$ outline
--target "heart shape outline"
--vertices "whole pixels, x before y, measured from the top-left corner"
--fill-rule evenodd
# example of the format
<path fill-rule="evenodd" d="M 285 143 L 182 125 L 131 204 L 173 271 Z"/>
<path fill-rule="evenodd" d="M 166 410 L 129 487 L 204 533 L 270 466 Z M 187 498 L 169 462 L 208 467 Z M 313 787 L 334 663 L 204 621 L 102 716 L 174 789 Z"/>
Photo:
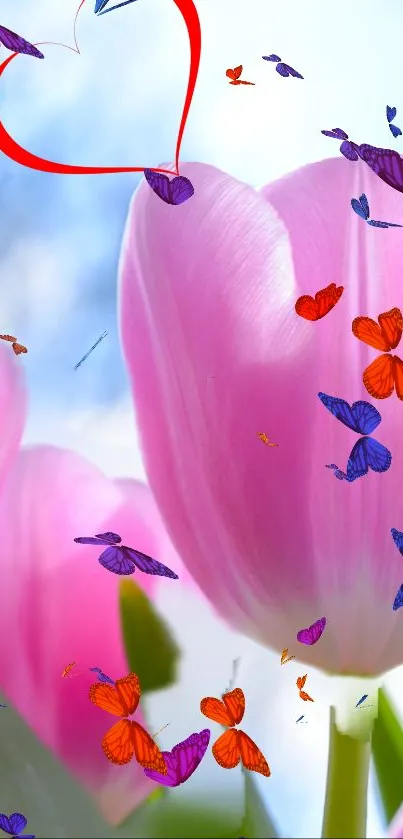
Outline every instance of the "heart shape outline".
<path fill-rule="evenodd" d="M 182 140 L 196 85 L 201 57 L 201 28 L 197 10 L 192 0 L 173 0 L 180 12 L 187 28 L 190 50 L 190 60 L 188 82 L 177 138 L 175 154 L 175 167 L 174 172 L 168 169 L 145 166 L 135 167 L 88 167 L 69 164 L 57 163 L 33 154 L 23 147 L 19 145 L 7 131 L 0 119 L 0 150 L 8 157 L 24 167 L 49 173 L 75 175 L 99 174 L 131 172 L 142 172 L 146 169 L 156 172 L 179 175 L 179 159 Z M 0 78 L 4 72 L 6 68 L 20 53 L 14 53 L 0 64 Z M 62 44 L 58 44 L 81 54 L 75 38 L 76 48 Z M 86 0 L 82 0 L 76 14 L 75 25 L 79 13 Z M 34 46 L 43 44 L 56 42 L 40 42 Z"/>

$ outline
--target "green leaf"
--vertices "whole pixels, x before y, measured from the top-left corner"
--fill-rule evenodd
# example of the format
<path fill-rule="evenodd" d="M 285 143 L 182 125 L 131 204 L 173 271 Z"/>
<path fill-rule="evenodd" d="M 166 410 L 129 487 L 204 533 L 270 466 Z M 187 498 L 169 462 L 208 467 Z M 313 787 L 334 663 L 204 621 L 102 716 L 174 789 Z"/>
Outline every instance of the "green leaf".
<path fill-rule="evenodd" d="M 257 786 L 255 777 L 249 772 L 243 771 L 244 777 L 245 799 L 245 815 L 241 830 L 239 835 L 245 836 L 251 839 L 273 839 L 279 835 L 271 818 L 267 807 L 263 801 Z"/>
<path fill-rule="evenodd" d="M 378 716 L 373 728 L 372 741 L 372 752 L 380 794 L 386 820 L 390 822 L 403 801 L 403 733 L 401 724 L 391 702 L 383 688 L 380 688 L 378 698 Z"/>
<path fill-rule="evenodd" d="M 153 815 L 148 824 L 148 836 L 157 839 L 223 839 L 232 835 L 238 837 L 242 834 L 236 830 L 238 817 L 234 816 L 238 807 L 229 808 L 228 803 L 222 807 L 211 805 L 207 801 L 203 807 L 203 802 L 176 801 L 174 796 L 169 796 L 160 808 L 155 807 Z"/>
<path fill-rule="evenodd" d="M 130 670 L 138 675 L 140 682 L 142 694 L 167 688 L 177 681 L 177 666 L 181 652 L 169 628 L 142 589 L 133 580 L 123 580 L 120 584 L 119 602 L 122 632 L 126 654 Z"/>

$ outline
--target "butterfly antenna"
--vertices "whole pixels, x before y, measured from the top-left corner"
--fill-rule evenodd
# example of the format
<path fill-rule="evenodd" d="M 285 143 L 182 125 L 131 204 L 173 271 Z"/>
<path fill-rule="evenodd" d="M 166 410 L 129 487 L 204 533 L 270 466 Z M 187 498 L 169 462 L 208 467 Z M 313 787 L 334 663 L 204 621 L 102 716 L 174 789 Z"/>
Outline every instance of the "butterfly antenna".
<path fill-rule="evenodd" d="M 238 658 L 234 659 L 232 665 L 232 675 L 230 681 L 229 686 L 226 692 L 229 692 L 233 690 L 235 682 L 237 678 L 240 663 L 241 659 L 239 656 Z"/>
<path fill-rule="evenodd" d="M 166 724 L 161 728 L 161 729 L 152 735 L 153 739 L 157 736 L 166 728 L 172 723 L 170 722 Z"/>

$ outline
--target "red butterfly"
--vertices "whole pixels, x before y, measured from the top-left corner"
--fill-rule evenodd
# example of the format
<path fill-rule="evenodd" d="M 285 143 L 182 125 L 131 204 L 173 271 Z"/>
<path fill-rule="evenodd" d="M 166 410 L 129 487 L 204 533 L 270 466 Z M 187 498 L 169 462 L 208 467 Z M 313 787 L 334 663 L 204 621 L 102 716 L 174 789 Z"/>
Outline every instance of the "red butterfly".
<path fill-rule="evenodd" d="M 303 689 L 305 685 L 307 677 L 307 673 L 303 676 L 297 678 L 296 684 L 299 691 L 299 697 L 305 701 L 309 701 L 314 702 L 314 701 Z"/>
<path fill-rule="evenodd" d="M 139 680 L 136 674 L 130 673 L 129 675 L 117 680 L 113 686 L 105 683 L 98 682 L 90 687 L 89 696 L 92 702 L 100 708 L 109 712 L 115 716 L 124 718 L 110 728 L 102 740 L 102 748 L 107 758 L 115 764 L 122 765 L 129 763 L 134 755 L 139 765 L 163 774 L 167 774 L 167 768 L 163 756 L 151 737 L 139 723 L 128 719 L 136 710 L 140 699 L 141 692 Z"/>
<path fill-rule="evenodd" d="M 227 69 L 226 74 L 231 80 L 229 83 L 233 85 L 254 85 L 256 84 L 245 81 L 240 80 L 240 76 L 243 70 L 243 65 L 239 65 L 233 69 Z"/>
<path fill-rule="evenodd" d="M 216 698 L 208 697 L 201 700 L 200 707 L 201 712 L 210 719 L 229 728 L 217 739 L 212 748 L 213 755 L 217 763 L 224 768 L 228 769 L 236 767 L 241 762 L 246 769 L 258 772 L 267 777 L 272 773 L 264 756 L 252 739 L 242 731 L 234 728 L 242 720 L 245 709 L 245 696 L 241 689 L 237 688 L 222 695 L 222 701 Z"/>
<path fill-rule="evenodd" d="M 7 341 L 12 343 L 12 347 L 14 351 L 15 354 L 18 355 L 22 353 L 27 353 L 27 348 L 21 344 L 17 343 L 17 339 L 13 336 L 5 334 L 1 335 L 0 334 L 0 339 Z"/>
<path fill-rule="evenodd" d="M 370 395 L 377 399 L 384 399 L 392 395 L 394 388 L 399 399 L 403 401 L 403 361 L 397 356 L 389 353 L 396 348 L 401 340 L 403 329 L 403 318 L 400 309 L 396 307 L 378 316 L 378 322 L 368 317 L 356 317 L 352 324 L 352 331 L 357 338 L 375 349 L 383 351 L 382 355 L 378 356 L 365 370 L 363 376 L 363 382 Z"/>
<path fill-rule="evenodd" d="M 315 297 L 304 295 L 299 298 L 295 304 L 295 309 L 298 315 L 308 320 L 313 321 L 319 320 L 329 313 L 339 300 L 344 290 L 343 286 L 337 287 L 334 282 L 327 287 L 316 292 Z"/>

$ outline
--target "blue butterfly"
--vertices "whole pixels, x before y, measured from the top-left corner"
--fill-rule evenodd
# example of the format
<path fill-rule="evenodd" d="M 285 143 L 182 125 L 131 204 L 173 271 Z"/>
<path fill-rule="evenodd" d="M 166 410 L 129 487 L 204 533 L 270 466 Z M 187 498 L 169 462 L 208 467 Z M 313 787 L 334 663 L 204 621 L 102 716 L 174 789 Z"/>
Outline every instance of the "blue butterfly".
<path fill-rule="evenodd" d="M 281 59 L 278 55 L 272 54 L 269 56 L 262 56 L 263 59 L 272 62 L 276 62 L 276 70 L 282 77 L 286 77 L 291 76 L 302 79 L 304 78 L 302 75 L 289 65 L 281 61 Z"/>
<path fill-rule="evenodd" d="M 369 468 L 376 472 L 383 472 L 388 470 L 391 464 L 392 457 L 390 452 L 387 448 L 371 437 L 363 435 L 354 446 L 348 460 L 346 473 L 339 469 L 336 464 L 325 465 L 334 470 L 335 478 L 352 482 L 368 473 Z M 349 428 L 359 434 L 368 435 L 377 428 L 381 421 L 381 416 L 378 410 L 367 401 L 357 401 L 350 406 L 345 400 L 319 392 L 318 395 L 325 407 L 340 421 Z"/>
<path fill-rule="evenodd" d="M 380 221 L 370 220 L 369 218 L 370 214 L 369 205 L 366 195 L 362 194 L 357 201 L 355 198 L 351 199 L 351 204 L 352 208 L 356 214 L 366 221 L 368 225 L 380 228 L 398 227 L 402 227 L 402 225 Z"/>
<path fill-rule="evenodd" d="M 355 707 L 357 708 L 358 707 L 368 698 L 368 694 L 364 694 L 359 700 L 356 705 Z"/>
<path fill-rule="evenodd" d="M 391 532 L 394 541 L 400 553 L 403 555 L 403 532 L 399 531 L 392 527 Z M 394 611 L 400 608 L 403 604 L 403 583 L 399 589 L 397 593 L 392 607 Z"/>
<path fill-rule="evenodd" d="M 120 7 L 124 6 L 137 0 L 125 0 L 125 1 L 107 9 L 105 8 L 109 0 L 96 0 L 95 5 L 94 13 L 99 16 L 109 12 Z"/>
<path fill-rule="evenodd" d="M 400 135 L 402 135 L 401 129 L 397 126 L 392 124 L 392 121 L 395 119 L 397 111 L 396 107 L 386 106 L 386 114 L 389 125 L 389 128 L 394 138 L 396 138 Z"/>
<path fill-rule="evenodd" d="M 88 669 L 92 672 L 96 672 L 98 674 L 97 677 L 100 682 L 115 685 L 115 682 L 108 676 L 98 667 L 93 667 Z"/>

